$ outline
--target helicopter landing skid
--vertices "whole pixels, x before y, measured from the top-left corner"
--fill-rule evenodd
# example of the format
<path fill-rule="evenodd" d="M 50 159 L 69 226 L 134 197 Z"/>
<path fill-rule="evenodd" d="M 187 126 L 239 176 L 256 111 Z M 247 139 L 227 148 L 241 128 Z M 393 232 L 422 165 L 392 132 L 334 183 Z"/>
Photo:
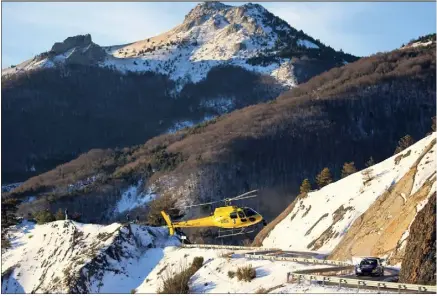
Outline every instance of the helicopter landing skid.
<path fill-rule="evenodd" d="M 219 230 L 217 238 L 221 238 L 225 237 L 241 235 L 251 233 L 255 231 L 256 229 L 255 227 L 249 228 L 245 227 L 247 228 L 241 228 L 225 230 Z"/>

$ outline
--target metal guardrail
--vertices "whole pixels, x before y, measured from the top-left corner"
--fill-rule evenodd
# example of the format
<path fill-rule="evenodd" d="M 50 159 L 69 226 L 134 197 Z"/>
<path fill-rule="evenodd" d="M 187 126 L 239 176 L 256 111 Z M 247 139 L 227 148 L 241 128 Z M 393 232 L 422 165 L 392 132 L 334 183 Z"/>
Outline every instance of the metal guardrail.
<path fill-rule="evenodd" d="M 221 249 L 240 250 L 251 250 L 270 251 L 280 251 L 280 249 L 276 248 L 268 248 L 258 247 L 242 246 L 222 245 L 218 245 L 198 244 L 182 244 L 181 247 L 184 248 L 195 248 L 214 249 Z"/>
<path fill-rule="evenodd" d="M 335 271 L 342 271 L 353 267 L 354 265 L 346 262 L 333 260 L 318 259 L 297 257 L 287 257 L 274 255 L 260 255 L 247 253 L 242 255 L 249 259 L 258 259 L 274 261 L 287 261 L 312 264 L 325 265 L 333 265 L 337 267 L 302 270 L 287 273 L 287 283 L 289 283 L 293 280 L 297 280 L 299 283 L 303 280 L 316 281 L 325 284 L 336 284 L 340 287 L 343 285 L 357 287 L 357 289 L 370 287 L 379 289 L 394 289 L 400 291 L 415 291 L 421 293 L 437 293 L 437 287 L 435 286 L 400 283 L 365 280 L 325 275 L 320 275 L 320 273 Z M 274 251 L 293 252 L 291 251 L 286 251 L 276 248 L 270 248 L 241 246 L 219 245 L 195 244 L 182 244 L 181 247 L 186 248 L 220 249 L 257 251 Z M 282 254 L 278 252 L 278 255 Z M 301 252 L 295 252 L 298 254 Z"/>
<path fill-rule="evenodd" d="M 279 256 L 261 255 L 247 254 L 242 255 L 246 258 L 251 259 L 261 259 L 275 261 L 287 261 L 303 263 L 316 264 L 322 265 L 326 265 L 345 266 L 347 267 L 354 266 L 349 263 L 341 261 L 329 260 L 319 259 L 315 259 L 296 257 L 285 257 Z"/>
<path fill-rule="evenodd" d="M 384 289 L 394 289 L 399 291 L 397 292 L 406 291 L 429 292 L 436 293 L 437 291 L 436 286 L 418 285 L 412 284 L 398 283 L 386 282 L 363 280 L 357 279 L 353 279 L 331 276 L 308 274 L 303 273 L 303 271 L 298 271 L 296 272 L 291 272 L 287 273 L 287 283 L 293 282 L 291 280 L 297 280 L 299 284 L 303 279 L 306 280 L 312 281 L 312 280 L 320 282 L 324 285 L 326 283 L 332 283 L 337 284 L 340 288 L 342 284 L 349 286 L 356 286 L 359 292 L 359 288 L 374 287 L 378 289 L 378 292 L 381 288 Z"/>
<path fill-rule="evenodd" d="M 298 273 L 302 274 L 323 275 L 328 276 L 326 275 L 332 276 L 336 276 L 346 274 L 346 275 L 351 273 L 354 269 L 354 267 L 352 266 L 333 266 L 335 267 L 322 268 L 318 268 L 308 269 L 296 271 Z"/>

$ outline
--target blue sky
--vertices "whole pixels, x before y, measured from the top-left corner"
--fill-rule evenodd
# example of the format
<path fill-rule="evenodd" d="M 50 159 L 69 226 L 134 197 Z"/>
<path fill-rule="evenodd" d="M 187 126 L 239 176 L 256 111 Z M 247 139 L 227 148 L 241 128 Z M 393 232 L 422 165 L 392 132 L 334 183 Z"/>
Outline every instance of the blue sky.
<path fill-rule="evenodd" d="M 34 2 L 24 3 L 2 2 L 2 68 L 13 64 L 17 64 L 37 54 L 50 49 L 54 42 L 62 41 L 69 36 L 90 33 L 94 42 L 100 45 L 116 45 L 144 39 L 168 30 L 182 22 L 185 15 L 198 3 L 194 2 L 134 2 L 121 3 L 83 2 Z M 390 51 L 413 38 L 430 33 L 434 33 L 436 29 L 436 2 L 324 2 L 320 3 L 308 2 L 265 2 L 260 4 L 295 28 L 303 31 L 326 44 L 353 54 L 363 56 L 382 51 Z M 227 3 L 233 5 L 239 5 L 242 3 Z"/>

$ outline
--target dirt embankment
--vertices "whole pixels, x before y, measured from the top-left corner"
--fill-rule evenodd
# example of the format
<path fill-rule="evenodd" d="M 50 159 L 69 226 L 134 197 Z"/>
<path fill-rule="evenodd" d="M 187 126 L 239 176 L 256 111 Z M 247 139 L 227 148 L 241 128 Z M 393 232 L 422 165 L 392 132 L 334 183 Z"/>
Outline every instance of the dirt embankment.
<path fill-rule="evenodd" d="M 434 173 L 417 192 L 411 195 L 415 177 L 417 172 L 420 161 L 431 149 L 434 149 L 436 141 L 434 140 L 426 148 L 422 154 L 404 177 L 391 187 L 375 201 L 367 211 L 357 219 L 339 244 L 330 255 L 329 259 L 338 260 L 345 260 L 349 259 L 353 256 L 383 256 L 388 255 L 388 264 L 393 265 L 403 261 L 405 257 L 405 233 L 415 218 L 417 213 L 417 205 L 425 200 L 429 195 L 436 178 Z"/>

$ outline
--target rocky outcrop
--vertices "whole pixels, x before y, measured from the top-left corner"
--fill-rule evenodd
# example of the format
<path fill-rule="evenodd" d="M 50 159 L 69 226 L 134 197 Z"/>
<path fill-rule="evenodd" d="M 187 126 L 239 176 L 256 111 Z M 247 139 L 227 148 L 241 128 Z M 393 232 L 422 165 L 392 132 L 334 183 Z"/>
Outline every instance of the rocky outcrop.
<path fill-rule="evenodd" d="M 436 285 L 436 195 L 435 191 L 425 206 L 418 214 L 410 229 L 410 233 L 408 242 L 406 246 L 405 256 L 400 274 L 400 282 L 406 283 L 432 285 Z"/>
<path fill-rule="evenodd" d="M 51 51 L 55 54 L 61 54 L 67 51 L 72 48 L 77 47 L 84 47 L 89 45 L 92 44 L 91 34 L 87 34 L 85 35 L 80 35 L 69 37 L 62 42 L 56 42 L 52 47 Z"/>
<path fill-rule="evenodd" d="M 58 42 L 53 45 L 50 54 L 52 58 L 55 56 L 65 54 L 65 61 L 67 64 L 71 64 L 90 65 L 95 64 L 100 61 L 104 58 L 106 54 L 104 50 L 98 45 L 92 42 L 90 33 L 85 35 L 80 35 L 69 37 L 62 42 Z"/>

